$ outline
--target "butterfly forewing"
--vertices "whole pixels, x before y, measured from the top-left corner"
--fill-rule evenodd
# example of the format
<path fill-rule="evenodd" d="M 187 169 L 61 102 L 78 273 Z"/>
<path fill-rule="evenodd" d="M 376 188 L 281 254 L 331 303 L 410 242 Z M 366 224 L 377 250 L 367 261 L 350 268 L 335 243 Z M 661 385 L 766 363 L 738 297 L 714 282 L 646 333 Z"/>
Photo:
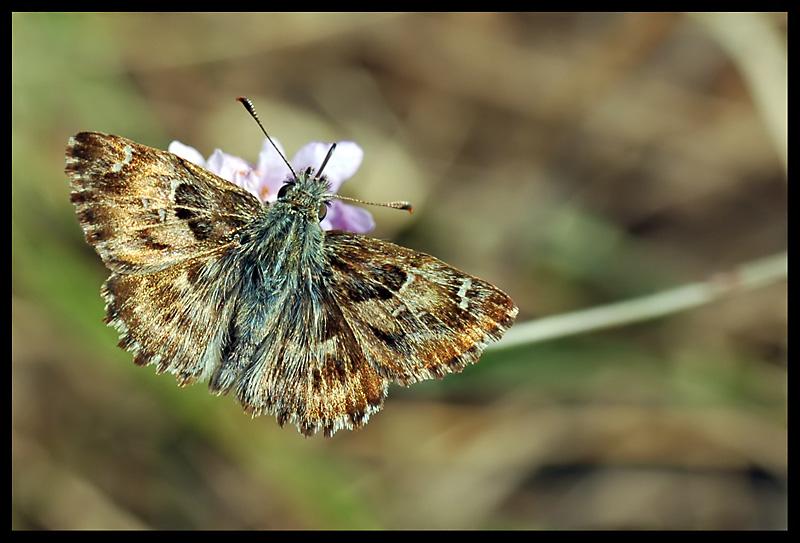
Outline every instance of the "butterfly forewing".
<path fill-rule="evenodd" d="M 371 361 L 383 375 L 403 385 L 460 371 L 468 364 L 477 361 L 481 352 L 489 342 L 499 339 L 512 324 L 518 309 L 507 295 L 487 282 L 459 271 L 435 258 L 382 240 L 340 231 L 327 232 L 325 250 L 332 273 L 329 287 L 349 324 Z"/>
<path fill-rule="evenodd" d="M 248 192 L 173 154 L 138 144 L 122 137 L 93 132 L 82 132 L 71 138 L 67 149 L 66 170 L 71 179 L 71 198 L 88 242 L 93 245 L 107 266 L 114 271 L 125 273 L 146 273 L 159 270 L 201 253 L 214 250 L 218 245 L 228 242 L 231 234 L 254 219 L 262 208 L 260 202 Z"/>

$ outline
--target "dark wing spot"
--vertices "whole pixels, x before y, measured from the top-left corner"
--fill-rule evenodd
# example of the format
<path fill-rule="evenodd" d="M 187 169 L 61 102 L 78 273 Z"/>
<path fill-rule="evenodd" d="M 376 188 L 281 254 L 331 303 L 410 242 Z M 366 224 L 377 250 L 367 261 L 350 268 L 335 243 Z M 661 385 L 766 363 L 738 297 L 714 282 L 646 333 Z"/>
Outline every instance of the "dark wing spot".
<path fill-rule="evenodd" d="M 451 358 L 446 364 L 452 371 L 458 371 L 458 370 L 463 364 L 460 354 L 456 356 Z"/>
<path fill-rule="evenodd" d="M 480 353 L 481 348 L 477 345 L 472 345 L 471 347 L 462 353 L 453 357 L 445 363 L 453 373 L 461 372 L 468 363 L 477 359 Z"/>
<path fill-rule="evenodd" d="M 250 222 L 237 216 L 231 215 L 225 215 L 223 218 L 223 222 L 235 230 L 242 228 Z"/>
<path fill-rule="evenodd" d="M 156 251 L 160 251 L 168 249 L 172 246 L 170 245 L 155 241 L 151 239 L 145 239 L 143 241 L 146 248 Z"/>
<path fill-rule="evenodd" d="M 112 230 L 108 227 L 100 227 L 95 230 L 90 232 L 86 234 L 87 241 L 92 242 L 98 242 L 107 240 L 111 238 L 113 234 Z"/>
<path fill-rule="evenodd" d="M 314 391 L 319 391 L 320 387 L 321 389 L 322 377 L 320 372 L 318 369 L 314 369 L 312 373 L 312 386 Z"/>
<path fill-rule="evenodd" d="M 129 335 L 125 335 L 118 343 L 118 346 L 126 351 L 136 343 L 136 339 Z"/>
<path fill-rule="evenodd" d="M 345 275 L 350 275 L 355 271 L 353 266 L 344 260 L 333 255 L 329 258 L 330 266 L 342 272 Z"/>
<path fill-rule="evenodd" d="M 448 330 L 448 327 L 434 315 L 427 312 L 423 312 L 418 315 L 418 317 L 427 328 L 432 332 L 442 332 Z"/>
<path fill-rule="evenodd" d="M 185 209 L 188 208 L 206 209 L 206 201 L 201 194 L 198 188 L 186 183 L 182 183 L 176 187 L 174 194 L 174 200 L 179 209 L 176 209 L 176 216 L 182 220 L 188 220 L 197 216 L 198 212 L 193 209 Z"/>
<path fill-rule="evenodd" d="M 73 137 L 78 142 L 84 144 L 89 144 L 94 142 L 94 140 L 99 139 L 98 135 L 94 133 L 90 132 L 80 132 Z"/>
<path fill-rule="evenodd" d="M 94 224 L 97 220 L 97 216 L 94 210 L 90 207 L 84 209 L 78 213 L 79 220 L 83 223 Z"/>
<path fill-rule="evenodd" d="M 373 326 L 370 326 L 371 331 L 376 337 L 378 339 L 392 349 L 396 351 L 401 349 L 405 340 L 405 334 L 402 332 L 393 333 L 382 330 Z"/>
<path fill-rule="evenodd" d="M 366 399 L 368 404 L 373 407 L 376 407 L 382 404 L 383 399 L 381 387 L 377 386 L 372 387 L 366 387 L 365 389 Z"/>
<path fill-rule="evenodd" d="M 127 178 L 129 177 L 127 173 L 122 171 L 117 172 L 109 170 L 103 173 L 103 180 L 108 190 L 112 189 L 118 194 L 126 190 L 127 185 L 126 184 Z"/>
<path fill-rule="evenodd" d="M 198 215 L 194 211 L 180 207 L 176 209 L 176 215 L 178 219 L 185 220 L 190 219 Z"/>
<path fill-rule="evenodd" d="M 171 322 L 177 320 L 178 329 L 183 330 L 187 330 L 191 327 L 195 320 L 194 315 L 189 311 L 183 311 L 179 313 L 173 313 L 169 316 L 169 320 L 166 322 Z"/>
<path fill-rule="evenodd" d="M 110 324 L 115 319 L 119 318 L 119 309 L 116 303 L 116 298 L 110 300 L 106 308 L 106 314 L 103 320 L 106 324 Z"/>
<path fill-rule="evenodd" d="M 350 300 L 357 303 L 367 301 L 371 299 L 387 300 L 392 298 L 392 292 L 382 285 L 377 283 L 371 283 L 355 277 L 354 279 L 345 283 L 344 288 Z"/>
<path fill-rule="evenodd" d="M 168 249 L 172 245 L 160 242 L 153 238 L 153 233 L 149 230 L 141 230 L 139 233 L 139 237 L 146 248 L 157 251 Z"/>
<path fill-rule="evenodd" d="M 326 341 L 339 335 L 343 322 L 343 316 L 336 306 L 330 304 L 336 304 L 332 301 L 328 301 L 323 307 L 325 311 L 324 316 L 323 341 Z"/>
<path fill-rule="evenodd" d="M 470 323 L 475 321 L 475 316 L 468 312 L 462 309 L 456 304 L 448 300 L 447 303 L 443 303 L 437 308 L 436 317 L 446 329 L 460 329 L 464 328 L 466 323 Z"/>
<path fill-rule="evenodd" d="M 356 407 L 349 408 L 347 413 L 352 425 L 355 427 L 359 427 L 363 425 L 366 417 L 366 413 L 364 409 Z"/>
<path fill-rule="evenodd" d="M 231 359 L 232 359 L 234 352 L 239 344 L 239 339 L 237 331 L 236 322 L 235 318 L 231 318 L 228 324 L 228 329 L 226 334 L 225 334 L 221 350 L 221 359 L 223 363 Z"/>
<path fill-rule="evenodd" d="M 282 409 L 282 410 L 278 412 L 276 418 L 279 425 L 279 426 L 283 427 L 286 423 L 287 422 L 290 415 L 289 411 L 284 409 Z"/>
<path fill-rule="evenodd" d="M 375 269 L 373 274 L 375 279 L 380 283 L 384 285 L 391 290 L 396 292 L 400 289 L 407 279 L 407 274 L 401 269 L 395 265 L 387 263 L 376 270 Z"/>
<path fill-rule="evenodd" d="M 315 426 L 309 421 L 303 421 L 299 423 L 299 430 L 304 436 L 309 437 L 315 433 Z"/>
<path fill-rule="evenodd" d="M 190 229 L 197 240 L 202 241 L 207 240 L 211 236 L 213 229 L 211 223 L 206 220 L 200 219 L 192 219 L 188 221 L 189 230 Z"/>
<path fill-rule="evenodd" d="M 205 200 L 200 193 L 199 188 L 187 183 L 182 183 L 176 187 L 174 195 L 175 203 L 178 205 L 182 205 L 201 208 L 205 206 Z"/>
<path fill-rule="evenodd" d="M 79 192 L 72 192 L 70 195 L 70 199 L 72 203 L 77 205 L 81 204 L 94 200 L 91 192 L 87 191 L 83 191 Z"/>
<path fill-rule="evenodd" d="M 347 380 L 347 369 L 345 364 L 341 359 L 330 354 L 326 354 L 324 364 L 325 372 L 330 376 L 335 376 L 342 385 Z"/>
<path fill-rule="evenodd" d="M 80 145 L 76 145 L 70 149 L 70 153 L 73 157 L 87 161 L 91 161 L 102 157 L 104 153 L 103 148 L 95 142 L 91 141 L 91 137 L 80 137 L 83 136 L 92 136 L 89 134 L 83 133 L 75 136 L 75 138 Z"/>
<path fill-rule="evenodd" d="M 362 302 L 372 298 L 372 297 L 369 293 L 367 286 L 361 282 L 349 281 L 343 285 L 348 298 L 354 302 Z"/>

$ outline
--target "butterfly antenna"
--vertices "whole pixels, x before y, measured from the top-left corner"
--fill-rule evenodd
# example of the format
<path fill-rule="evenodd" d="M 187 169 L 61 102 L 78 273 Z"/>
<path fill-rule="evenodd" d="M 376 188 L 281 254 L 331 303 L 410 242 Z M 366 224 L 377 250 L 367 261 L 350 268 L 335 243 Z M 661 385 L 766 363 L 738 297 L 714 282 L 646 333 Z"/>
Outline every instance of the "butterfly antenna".
<path fill-rule="evenodd" d="M 324 169 L 332 155 L 336 147 L 335 141 L 331 146 L 323 161 L 321 165 L 317 171 L 316 177 L 318 180 L 321 176 Z"/>
<path fill-rule="evenodd" d="M 297 175 L 291 165 L 283 154 L 268 134 L 261 122 L 250 99 L 243 97 L 237 97 L 236 100 L 242 103 L 245 108 L 248 112 L 255 120 L 270 143 L 277 152 L 289 169 L 295 179 L 297 179 Z M 327 158 L 326 156 L 325 162 L 327 162 Z M 332 152 L 332 149 L 329 154 Z"/>
<path fill-rule="evenodd" d="M 331 194 L 332 198 L 348 202 L 366 205 L 370 205 L 395 209 L 405 210 L 413 214 L 413 207 L 411 203 L 406 201 L 395 201 L 382 203 L 366 201 L 358 199 L 346 197 L 338 194 Z"/>

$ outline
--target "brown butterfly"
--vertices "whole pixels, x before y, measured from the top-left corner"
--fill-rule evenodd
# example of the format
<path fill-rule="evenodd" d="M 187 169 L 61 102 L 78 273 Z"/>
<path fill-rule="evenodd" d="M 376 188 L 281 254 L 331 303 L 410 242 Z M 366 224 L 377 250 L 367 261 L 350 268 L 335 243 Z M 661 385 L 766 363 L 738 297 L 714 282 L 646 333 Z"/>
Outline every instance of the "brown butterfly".
<path fill-rule="evenodd" d="M 464 273 L 428 255 L 378 239 L 338 230 L 323 231 L 319 224 L 327 202 L 340 197 L 330 193 L 323 165 L 315 172 L 311 169 L 289 176 L 272 205 L 262 203 L 247 191 L 173 154 L 135 143 L 123 137 L 86 131 L 69 138 L 65 169 L 71 180 L 71 198 L 87 240 L 112 272 L 102 288 L 107 322 L 120 332 L 120 346 L 134 353 L 136 365 L 155 365 L 157 371 L 175 374 L 181 386 L 208 379 L 211 391 L 222 394 L 234 389 L 246 412 L 252 415 L 273 414 L 281 426 L 290 421 L 305 435 L 362 427 L 382 407 L 390 381 L 405 385 L 458 372 L 477 360 L 487 344 L 500 338 L 512 324 L 518 311 L 511 298 L 490 283 Z M 248 99 L 240 100 L 258 120 Z M 406 203 L 396 202 L 389 206 L 407 208 Z"/>

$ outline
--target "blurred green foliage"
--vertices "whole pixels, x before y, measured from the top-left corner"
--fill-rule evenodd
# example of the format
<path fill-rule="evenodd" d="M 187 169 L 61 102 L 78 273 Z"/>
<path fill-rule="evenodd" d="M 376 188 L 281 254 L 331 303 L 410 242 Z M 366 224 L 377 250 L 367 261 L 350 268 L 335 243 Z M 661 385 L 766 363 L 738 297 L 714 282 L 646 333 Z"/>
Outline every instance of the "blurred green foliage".
<path fill-rule="evenodd" d="M 657 321 L 486 354 L 478 365 L 441 381 L 392 388 L 384 410 L 359 432 L 308 440 L 268 418 L 249 420 L 233 399 L 210 396 L 202 385 L 181 389 L 168 377 L 134 366 L 102 319 L 101 283 L 108 272 L 82 237 L 68 197 L 63 155 L 68 136 L 82 130 L 104 130 L 162 149 L 174 138 L 210 154 L 215 147 L 254 160 L 261 143 L 257 129 L 233 98 L 251 96 L 270 131 L 292 152 L 308 141 L 354 139 L 366 150 L 365 163 L 343 192 L 374 200 L 407 199 L 416 203 L 414 216 L 374 208 L 378 235 L 428 253 L 499 285 L 516 299 L 522 320 L 603 304 L 704 277 L 734 264 L 784 250 L 787 229 L 785 172 L 740 68 L 695 18 L 670 14 L 16 14 L 12 15 L 12 475 L 12 526 L 19 528 L 786 528 L 786 506 L 786 285 L 778 285 Z M 761 22 L 786 46 L 786 14 L 744 14 Z"/>

